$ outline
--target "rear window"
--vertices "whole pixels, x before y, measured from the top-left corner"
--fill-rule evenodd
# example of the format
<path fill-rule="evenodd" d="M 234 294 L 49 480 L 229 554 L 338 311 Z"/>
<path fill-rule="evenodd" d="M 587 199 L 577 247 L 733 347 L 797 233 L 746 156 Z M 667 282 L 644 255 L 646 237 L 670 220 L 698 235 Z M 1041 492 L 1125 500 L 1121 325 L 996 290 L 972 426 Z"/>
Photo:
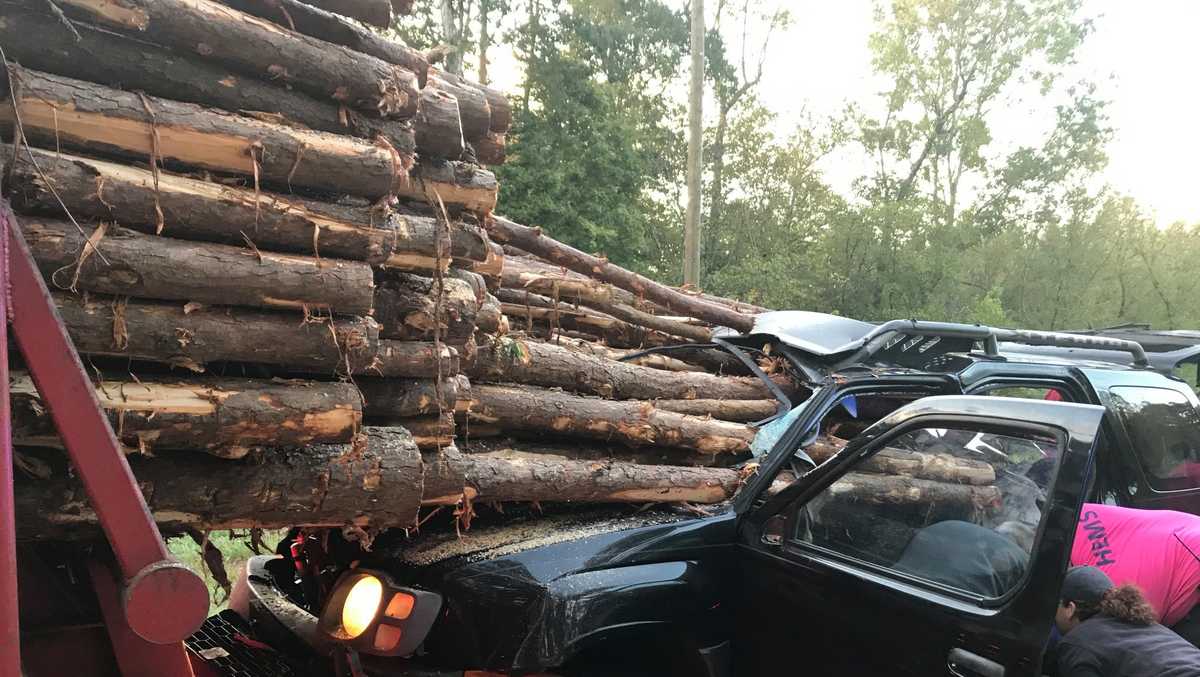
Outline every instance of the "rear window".
<path fill-rule="evenodd" d="M 1152 487 L 1159 491 L 1173 491 L 1200 487 L 1200 416 L 1190 400 L 1182 393 L 1167 388 L 1133 387 L 1122 386 L 1109 389 L 1112 408 L 1116 411 L 1129 435 L 1135 452 Z"/>

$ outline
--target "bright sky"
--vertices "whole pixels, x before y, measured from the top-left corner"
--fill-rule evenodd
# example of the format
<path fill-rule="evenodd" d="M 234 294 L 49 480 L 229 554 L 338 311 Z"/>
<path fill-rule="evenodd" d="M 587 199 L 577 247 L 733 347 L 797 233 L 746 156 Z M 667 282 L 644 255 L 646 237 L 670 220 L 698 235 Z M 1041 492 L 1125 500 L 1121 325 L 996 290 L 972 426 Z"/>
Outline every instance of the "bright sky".
<path fill-rule="evenodd" d="M 1100 84 L 1100 95 L 1111 101 L 1108 111 L 1116 132 L 1109 149 L 1110 163 L 1105 175 L 1108 182 L 1154 212 L 1161 226 L 1178 220 L 1200 224 L 1200 57 L 1195 49 L 1195 32 L 1200 23 L 1200 0 L 1144 0 L 1140 2 L 1092 0 L 1084 10 L 1097 18 L 1095 30 L 1079 54 L 1079 65 L 1072 79 L 1088 78 Z M 780 0 L 790 9 L 795 23 L 787 32 L 772 39 L 761 94 L 767 107 L 782 115 L 781 125 L 791 125 L 801 110 L 817 115 L 837 114 L 848 101 L 868 101 L 882 87 L 873 78 L 866 40 L 873 28 L 871 0 Z M 1033 101 L 1009 109 L 996 120 L 994 132 L 998 140 L 1031 142 L 1046 121 L 1030 115 Z M 824 168 L 831 183 L 843 189 L 861 170 L 862 157 L 830 157 Z"/>

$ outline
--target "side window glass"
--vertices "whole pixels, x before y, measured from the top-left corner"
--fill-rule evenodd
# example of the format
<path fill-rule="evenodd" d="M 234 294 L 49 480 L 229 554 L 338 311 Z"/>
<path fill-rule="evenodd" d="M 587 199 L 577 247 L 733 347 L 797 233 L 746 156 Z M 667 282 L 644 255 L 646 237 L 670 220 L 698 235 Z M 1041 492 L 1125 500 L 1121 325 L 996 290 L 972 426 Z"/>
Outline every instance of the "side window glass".
<path fill-rule="evenodd" d="M 991 396 L 1071 402 L 1075 400 L 1063 389 L 1049 386 L 1033 385 L 1023 385 L 1019 386 L 1007 385 L 982 390 L 976 394 Z"/>
<path fill-rule="evenodd" d="M 1200 416 L 1189 398 L 1182 393 L 1165 388 L 1118 386 L 1109 389 L 1111 406 L 1116 412 L 1129 436 L 1133 448 L 1151 486 L 1158 492 L 1200 488 Z"/>
<path fill-rule="evenodd" d="M 862 561 L 982 597 L 998 598 L 1017 586 L 1025 572 L 1058 454 L 1056 439 L 1001 435 L 965 428 L 924 428 L 906 432 L 852 467 L 849 471 L 798 510 L 794 539 Z"/>

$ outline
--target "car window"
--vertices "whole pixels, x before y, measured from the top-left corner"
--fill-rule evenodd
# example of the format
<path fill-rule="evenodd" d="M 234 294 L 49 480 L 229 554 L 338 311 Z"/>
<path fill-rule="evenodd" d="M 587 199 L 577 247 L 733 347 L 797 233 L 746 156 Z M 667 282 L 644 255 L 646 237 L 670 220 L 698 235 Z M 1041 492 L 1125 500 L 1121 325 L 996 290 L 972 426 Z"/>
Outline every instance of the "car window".
<path fill-rule="evenodd" d="M 1069 402 L 1075 400 L 1065 390 L 1055 387 L 1033 384 L 1017 386 L 1013 385 L 998 386 L 984 389 L 975 393 L 981 395 L 1055 401 L 1065 401 Z"/>
<path fill-rule="evenodd" d="M 885 447 L 855 463 L 849 471 L 815 497 L 798 507 L 793 540 L 967 593 L 990 598 L 999 597 L 1015 587 L 1024 575 L 1058 454 L 1056 439 L 1000 435 L 966 428 L 925 428 L 909 431 L 891 440 Z"/>
<path fill-rule="evenodd" d="M 1118 415 L 1129 436 L 1131 444 L 1152 488 L 1159 491 L 1190 489 L 1200 487 L 1200 416 L 1189 398 L 1182 393 L 1166 388 L 1116 386 L 1109 389 L 1111 407 Z"/>

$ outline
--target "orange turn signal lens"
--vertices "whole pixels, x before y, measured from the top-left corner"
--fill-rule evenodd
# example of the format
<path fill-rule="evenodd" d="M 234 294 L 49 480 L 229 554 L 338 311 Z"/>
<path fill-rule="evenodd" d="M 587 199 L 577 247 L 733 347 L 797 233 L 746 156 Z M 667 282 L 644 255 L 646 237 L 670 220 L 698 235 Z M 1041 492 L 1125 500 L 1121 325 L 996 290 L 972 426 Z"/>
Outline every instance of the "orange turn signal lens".
<path fill-rule="evenodd" d="M 395 626 L 385 625 L 380 625 L 377 630 L 374 638 L 373 645 L 376 650 L 384 652 L 390 651 L 396 648 L 400 641 L 402 634 L 401 628 Z"/>
<path fill-rule="evenodd" d="M 402 592 L 398 592 L 393 595 L 384 612 L 387 617 L 399 620 L 407 619 L 411 615 L 415 602 L 415 598 L 411 595 Z"/>

